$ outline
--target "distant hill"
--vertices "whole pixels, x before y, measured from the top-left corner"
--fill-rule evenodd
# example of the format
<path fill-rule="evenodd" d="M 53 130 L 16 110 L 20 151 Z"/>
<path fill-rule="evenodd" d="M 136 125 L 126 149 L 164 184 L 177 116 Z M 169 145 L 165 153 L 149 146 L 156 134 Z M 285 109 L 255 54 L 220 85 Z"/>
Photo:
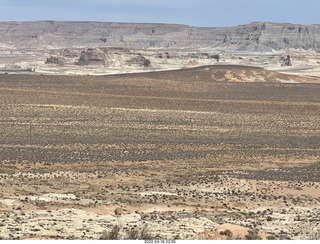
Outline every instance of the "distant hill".
<path fill-rule="evenodd" d="M 154 72 L 139 74 L 128 74 L 128 76 L 134 77 L 136 76 L 142 79 L 146 78 L 151 79 L 171 80 L 186 82 L 184 81 L 197 82 L 205 81 L 210 82 L 210 81 L 217 82 L 260 82 L 283 83 L 320 83 L 320 77 L 305 76 L 285 74 L 273 71 L 267 70 L 263 68 L 259 67 L 246 66 L 234 65 L 210 65 L 208 66 L 204 66 L 192 68 L 183 69 L 179 70 L 167 71 Z"/>
<path fill-rule="evenodd" d="M 228 51 L 263 52 L 275 50 L 297 49 L 306 50 L 320 51 L 320 25 L 303 25 L 284 23 L 256 22 L 245 25 L 241 25 L 233 27 L 196 27 L 184 25 L 166 24 L 156 24 L 148 23 L 144 24 L 134 23 L 83 22 L 39 21 L 32 22 L 0 22 L 0 48 L 5 50 L 12 49 L 32 49 L 41 50 L 71 48 L 102 47 L 121 47 L 133 49 L 156 49 L 179 50 L 192 50 L 215 51 L 223 50 Z"/>

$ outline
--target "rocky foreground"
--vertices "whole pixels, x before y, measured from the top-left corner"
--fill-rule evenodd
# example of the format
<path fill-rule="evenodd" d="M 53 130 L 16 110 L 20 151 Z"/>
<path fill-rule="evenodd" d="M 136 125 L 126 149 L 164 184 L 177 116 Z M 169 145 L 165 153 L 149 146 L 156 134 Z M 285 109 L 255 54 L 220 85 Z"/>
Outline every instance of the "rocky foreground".
<path fill-rule="evenodd" d="M 291 183 L 275 181 L 249 180 L 223 176 L 216 176 L 215 180 L 206 180 L 200 177 L 198 181 L 194 180 L 186 180 L 180 183 L 170 180 L 162 181 L 159 177 L 166 171 L 159 171 L 159 164 L 154 165 L 150 163 L 145 166 L 136 162 L 134 166 L 120 167 L 107 170 L 96 170 L 88 172 L 62 171 L 52 171 L 58 165 L 52 165 L 49 172 L 37 173 L 28 171 L 24 173 L 2 174 L 1 222 L 0 226 L 2 239 L 30 239 L 34 238 L 47 239 L 101 239 L 116 226 L 120 227 L 119 239 L 130 239 L 130 231 L 147 228 L 149 237 L 156 239 L 248 239 L 254 236 L 258 239 L 312 239 L 316 237 L 319 231 L 319 218 L 320 210 L 318 206 L 320 199 L 318 192 L 319 182 L 306 182 L 292 181 Z M 231 232 L 227 236 L 217 230 L 222 226 Z M 242 234 L 237 234 L 241 227 L 245 230 Z M 129 179 L 135 183 L 130 185 Z M 226 227 L 225 223 L 232 224 Z M 181 179 L 182 175 L 176 175 Z M 246 173 L 242 171 L 237 174 Z M 16 187 L 20 187 L 19 192 Z"/>

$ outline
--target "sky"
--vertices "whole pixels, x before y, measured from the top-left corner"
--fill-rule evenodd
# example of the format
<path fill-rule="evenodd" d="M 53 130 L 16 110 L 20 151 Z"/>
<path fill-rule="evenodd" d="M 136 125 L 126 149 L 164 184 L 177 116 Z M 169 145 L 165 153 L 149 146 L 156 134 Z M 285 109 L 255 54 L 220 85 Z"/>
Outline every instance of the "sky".
<path fill-rule="evenodd" d="M 157 23 L 185 24 L 194 26 L 215 27 L 234 26 L 259 21 L 290 23 L 301 24 L 320 24 L 320 0 L 0 0 L 0 21 L 25 21 L 46 20 L 69 21 L 90 21 L 113 22 Z"/>

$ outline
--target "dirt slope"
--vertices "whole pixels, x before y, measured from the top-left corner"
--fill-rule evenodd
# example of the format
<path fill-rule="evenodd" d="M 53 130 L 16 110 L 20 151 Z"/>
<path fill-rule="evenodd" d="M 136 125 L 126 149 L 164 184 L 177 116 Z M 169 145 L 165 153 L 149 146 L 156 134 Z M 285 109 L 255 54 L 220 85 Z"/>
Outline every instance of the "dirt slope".
<path fill-rule="evenodd" d="M 196 78 L 197 80 L 204 79 L 218 81 L 241 82 L 264 82 L 287 83 L 320 83 L 320 77 L 305 76 L 293 75 L 285 74 L 274 71 L 267 70 L 263 68 L 257 67 L 246 66 L 230 65 L 213 65 L 211 66 L 206 66 L 188 69 L 184 70 L 185 76 L 193 79 Z M 184 75 L 181 72 L 180 75 Z"/>

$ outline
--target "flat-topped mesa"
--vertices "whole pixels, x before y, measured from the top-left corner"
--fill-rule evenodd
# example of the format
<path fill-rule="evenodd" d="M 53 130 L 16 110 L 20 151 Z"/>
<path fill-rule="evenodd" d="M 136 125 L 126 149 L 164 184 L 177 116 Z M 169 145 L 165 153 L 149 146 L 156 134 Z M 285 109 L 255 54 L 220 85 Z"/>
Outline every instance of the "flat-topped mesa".
<path fill-rule="evenodd" d="M 232 27 L 196 27 L 184 25 L 150 23 L 151 24 L 127 23 L 93 22 L 74 22 L 52 21 L 36 21 L 34 22 L 0 22 L 0 47 L 3 49 L 36 49 L 40 50 L 47 49 L 101 47 L 120 47 L 132 49 L 157 49 L 180 50 L 219 50 L 236 51 L 265 52 L 275 50 L 298 49 L 307 50 L 320 51 L 320 25 L 302 25 L 285 23 L 255 22 L 249 24 Z"/>

